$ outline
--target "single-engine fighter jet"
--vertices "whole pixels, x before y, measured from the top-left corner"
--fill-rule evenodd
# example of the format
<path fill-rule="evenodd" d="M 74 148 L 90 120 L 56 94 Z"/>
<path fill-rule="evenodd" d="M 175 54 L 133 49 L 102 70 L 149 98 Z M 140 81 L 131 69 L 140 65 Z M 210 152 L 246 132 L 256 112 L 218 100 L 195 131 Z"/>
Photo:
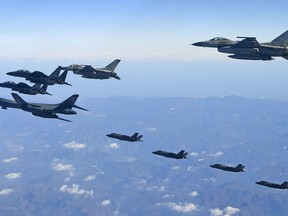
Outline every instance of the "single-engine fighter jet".
<path fill-rule="evenodd" d="M 256 184 L 272 188 L 279 189 L 288 189 L 288 182 L 286 181 L 281 184 L 278 184 L 266 181 L 258 181 L 260 182 L 255 182 Z"/>
<path fill-rule="evenodd" d="M 262 43 L 258 42 L 255 37 L 237 37 L 244 40 L 238 41 L 231 41 L 227 39 L 223 38 L 215 38 L 211 40 L 207 41 L 199 42 L 191 44 L 197 46 L 208 47 L 212 47 L 217 48 L 219 52 L 230 54 L 228 57 L 235 59 L 250 60 L 264 60 L 262 61 L 271 60 L 275 60 L 271 57 L 282 57 L 288 60 L 288 47 L 287 49 L 288 41 L 288 30 L 270 42 Z"/>
<path fill-rule="evenodd" d="M 29 72 L 31 71 L 21 69 L 16 71 L 10 72 L 7 73 L 7 75 L 24 78 L 29 81 L 33 83 L 46 84 L 46 85 L 63 84 L 70 85 L 70 86 L 72 85 L 66 82 L 65 82 L 67 75 L 68 71 L 64 71 L 60 76 L 61 66 L 58 66 L 55 71 L 50 74 L 49 76 L 39 71 Z"/>
<path fill-rule="evenodd" d="M 23 100 L 19 95 L 15 93 L 11 93 L 15 101 L 2 98 L 0 98 L 0 105 L 3 109 L 12 108 L 21 109 L 28 112 L 31 112 L 33 115 L 45 118 L 54 118 L 65 121 L 70 122 L 72 121 L 68 120 L 59 117 L 57 114 L 76 114 L 76 111 L 72 110 L 73 107 L 76 108 L 87 111 L 87 109 L 82 108 L 76 105 L 75 104 L 76 101 L 79 95 L 75 94 L 70 97 L 64 101 L 58 104 L 53 104 L 33 103 L 29 103 Z"/>
<path fill-rule="evenodd" d="M 179 159 L 189 159 L 186 156 L 189 154 L 183 150 L 181 150 L 178 154 L 176 153 L 169 152 L 161 150 L 156 150 L 158 151 L 151 152 L 154 154 L 170 158 Z"/>
<path fill-rule="evenodd" d="M 112 134 L 105 135 L 111 138 L 113 138 L 125 141 L 134 142 L 138 142 L 143 140 L 140 139 L 144 136 L 143 135 L 139 135 L 139 133 L 136 133 L 131 136 L 114 133 L 110 133 Z"/>
<path fill-rule="evenodd" d="M 106 66 L 107 67 L 101 68 L 94 68 L 90 65 L 81 65 L 73 64 L 69 66 L 65 67 L 62 67 L 63 70 L 66 70 L 73 71 L 73 73 L 80 75 L 85 78 L 92 79 L 105 79 L 114 78 L 120 80 L 120 78 L 115 71 L 115 70 L 117 66 L 121 60 L 117 59 L 111 63 Z"/>
<path fill-rule="evenodd" d="M 51 95 L 51 94 L 47 92 L 47 84 L 43 84 L 43 85 L 37 83 L 32 86 L 32 87 L 28 85 L 25 83 L 21 82 L 17 84 L 15 82 L 7 81 L 9 82 L 0 83 L 0 87 L 6 88 L 10 88 L 13 91 L 17 91 L 17 92 L 30 95 L 43 94 Z"/>
<path fill-rule="evenodd" d="M 225 171 L 236 172 L 244 172 L 244 170 L 245 166 L 244 166 L 241 164 L 240 164 L 235 167 L 227 166 L 228 165 L 217 164 L 213 164 L 215 165 L 210 165 L 210 167 L 223 170 Z"/>

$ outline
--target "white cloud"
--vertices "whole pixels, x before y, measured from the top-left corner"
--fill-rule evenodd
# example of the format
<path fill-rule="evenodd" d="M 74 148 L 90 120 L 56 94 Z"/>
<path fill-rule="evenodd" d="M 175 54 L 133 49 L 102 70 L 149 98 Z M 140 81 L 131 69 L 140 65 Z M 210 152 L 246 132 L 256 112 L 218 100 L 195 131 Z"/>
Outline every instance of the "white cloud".
<path fill-rule="evenodd" d="M 195 157 L 199 156 L 199 153 L 195 152 L 191 152 L 190 155 Z"/>
<path fill-rule="evenodd" d="M 5 159 L 4 158 L 3 163 L 10 163 L 10 162 L 18 160 L 18 158 L 17 157 L 13 157 L 11 158 Z"/>
<path fill-rule="evenodd" d="M 2 196 L 3 195 L 7 195 L 15 191 L 14 189 L 8 188 L 6 189 L 4 189 L 0 190 L 0 195 Z"/>
<path fill-rule="evenodd" d="M 195 197 L 199 195 L 197 191 L 192 191 L 190 194 L 190 196 Z"/>
<path fill-rule="evenodd" d="M 111 200 L 109 199 L 105 200 L 104 199 L 101 203 L 101 206 L 107 206 L 111 204 Z"/>
<path fill-rule="evenodd" d="M 177 203 L 179 204 L 172 202 L 171 202 L 166 205 L 172 210 L 183 213 L 189 213 L 197 210 L 197 205 L 196 205 L 193 203 Z"/>
<path fill-rule="evenodd" d="M 181 166 L 176 166 L 172 167 L 172 170 L 180 170 L 181 168 Z"/>
<path fill-rule="evenodd" d="M 224 155 L 224 153 L 220 151 L 217 152 L 213 154 L 210 154 L 210 156 L 217 157 L 219 157 Z"/>
<path fill-rule="evenodd" d="M 96 176 L 97 175 L 89 175 L 91 176 L 87 176 L 85 179 L 85 181 L 90 181 L 95 180 Z"/>
<path fill-rule="evenodd" d="M 85 144 L 77 143 L 74 141 L 70 142 L 62 145 L 66 148 L 69 149 L 79 150 L 84 148 L 87 146 Z"/>
<path fill-rule="evenodd" d="M 234 207 L 228 206 L 222 210 L 218 208 L 212 209 L 210 211 L 211 215 L 214 216 L 230 216 L 239 212 L 241 210 L 239 209 Z"/>
<path fill-rule="evenodd" d="M 20 178 L 21 177 L 21 173 L 8 173 L 10 174 L 6 174 L 4 177 L 8 179 L 13 179 Z"/>
<path fill-rule="evenodd" d="M 155 127 L 151 127 L 146 129 L 151 132 L 155 132 L 157 129 Z"/>
<path fill-rule="evenodd" d="M 121 148 L 119 147 L 121 146 L 116 143 L 111 143 L 109 146 L 110 149 L 116 149 Z"/>
<path fill-rule="evenodd" d="M 57 164 L 52 164 L 52 169 L 56 170 L 57 171 L 74 171 L 74 166 L 71 164 L 65 164 L 59 163 Z"/>
<path fill-rule="evenodd" d="M 76 184 L 72 184 L 72 186 L 70 188 L 66 185 L 61 186 L 60 191 L 70 193 L 68 194 L 80 195 L 93 196 L 94 192 L 94 190 L 89 191 L 82 189 L 79 188 L 79 185 Z"/>

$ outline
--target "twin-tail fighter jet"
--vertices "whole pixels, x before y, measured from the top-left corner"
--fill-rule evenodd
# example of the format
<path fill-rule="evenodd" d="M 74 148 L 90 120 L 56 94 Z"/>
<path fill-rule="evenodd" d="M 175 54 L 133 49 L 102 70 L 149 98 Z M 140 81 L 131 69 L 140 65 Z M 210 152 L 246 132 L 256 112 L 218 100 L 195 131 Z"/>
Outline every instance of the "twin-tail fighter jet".
<path fill-rule="evenodd" d="M 258 181 L 260 182 L 256 182 L 256 184 L 272 188 L 279 189 L 288 189 L 288 182 L 286 181 L 281 184 L 278 184 L 266 181 Z"/>
<path fill-rule="evenodd" d="M 139 135 L 139 133 L 135 133 L 131 136 L 114 133 L 110 133 L 112 134 L 105 135 L 111 138 L 119 139 L 119 140 L 132 142 L 136 142 L 143 141 L 140 139 L 144 136 L 143 135 Z"/>
<path fill-rule="evenodd" d="M 65 67 L 62 67 L 63 70 L 73 71 L 73 73 L 80 75 L 84 78 L 93 79 L 105 79 L 114 78 L 118 80 L 120 80 L 120 78 L 115 71 L 115 70 L 117 66 L 121 60 L 117 59 L 116 59 L 105 67 L 103 68 L 95 68 L 90 65 L 83 65 L 73 64 L 69 66 Z"/>
<path fill-rule="evenodd" d="M 170 158 L 179 159 L 189 159 L 186 156 L 189 154 L 183 150 L 182 150 L 178 153 L 174 153 L 161 150 L 156 150 L 158 151 L 151 152 L 154 154 Z"/>
<path fill-rule="evenodd" d="M 44 72 L 37 71 L 31 72 L 27 70 L 21 69 L 16 71 L 10 72 L 7 73 L 7 75 L 24 78 L 29 81 L 33 83 L 37 83 L 49 85 L 60 84 L 60 85 L 64 84 L 72 86 L 69 83 L 65 82 L 68 71 L 64 71 L 60 76 L 61 66 L 58 66 L 55 71 L 50 74 L 49 76 L 43 73 Z"/>
<path fill-rule="evenodd" d="M 219 37 L 214 38 L 208 41 L 204 41 L 191 44 L 191 45 L 203 47 L 208 47 L 217 48 L 219 52 L 230 54 L 233 54 L 227 56 L 234 59 L 251 60 L 264 60 L 262 61 L 271 60 L 275 59 L 271 57 L 282 57 L 288 60 L 288 47 L 287 49 L 288 41 L 288 30 L 282 34 L 270 42 L 262 43 L 258 42 L 255 37 L 237 37 L 244 40 L 238 41 L 233 41 L 225 38 Z"/>
<path fill-rule="evenodd" d="M 244 170 L 245 166 L 244 166 L 241 164 L 240 164 L 235 167 L 233 167 L 221 164 L 213 164 L 215 165 L 210 165 L 210 167 L 223 170 L 225 171 L 236 172 L 244 172 Z"/>
<path fill-rule="evenodd" d="M 17 91 L 17 92 L 30 95 L 43 94 L 51 95 L 51 94 L 47 92 L 47 84 L 44 84 L 42 85 L 38 83 L 34 84 L 32 87 L 26 84 L 27 83 L 20 82 L 16 84 L 15 82 L 7 81 L 8 82 L 0 83 L 0 87 L 6 88 L 10 88 L 13 91 Z"/>
<path fill-rule="evenodd" d="M 85 109 L 76 105 L 75 104 L 76 101 L 79 95 L 75 94 L 70 97 L 62 102 L 58 104 L 51 104 L 35 103 L 31 103 L 27 102 L 23 99 L 17 94 L 15 93 L 11 93 L 14 99 L 15 100 L 9 100 L 4 98 L 0 98 L 0 106 L 4 109 L 10 108 L 21 109 L 25 111 L 29 112 L 36 116 L 46 118 L 53 118 L 69 122 L 71 122 L 72 121 L 65 119 L 61 118 L 56 114 L 66 114 L 70 115 L 72 114 L 76 114 L 76 112 L 71 108 L 76 108 L 87 111 L 87 109 Z"/>

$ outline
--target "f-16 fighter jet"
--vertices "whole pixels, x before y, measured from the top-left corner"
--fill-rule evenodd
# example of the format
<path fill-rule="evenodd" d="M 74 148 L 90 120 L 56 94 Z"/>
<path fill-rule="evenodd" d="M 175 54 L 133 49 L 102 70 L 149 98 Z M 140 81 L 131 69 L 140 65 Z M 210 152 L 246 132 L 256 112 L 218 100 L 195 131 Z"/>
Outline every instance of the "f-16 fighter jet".
<path fill-rule="evenodd" d="M 233 54 L 228 56 L 229 57 L 234 59 L 253 60 L 275 60 L 271 57 L 282 57 L 288 60 L 288 47 L 287 49 L 288 41 L 288 30 L 270 42 L 262 43 L 258 42 L 255 37 L 237 37 L 244 40 L 238 41 L 233 41 L 223 38 L 214 38 L 208 41 L 204 41 L 191 44 L 195 46 L 210 47 L 217 48 L 219 52 Z"/>
<path fill-rule="evenodd" d="M 288 182 L 286 181 L 281 184 L 278 184 L 266 181 L 260 181 L 255 183 L 257 184 L 268 187 L 278 189 L 288 189 Z"/>
<path fill-rule="evenodd" d="M 117 59 L 111 63 L 106 66 L 107 67 L 101 68 L 94 68 L 90 65 L 81 65 L 73 64 L 69 66 L 65 67 L 62 67 L 63 70 L 66 70 L 73 71 L 73 73 L 80 75 L 85 78 L 92 79 L 105 79 L 114 78 L 120 80 L 120 78 L 115 71 L 115 70 L 117 66 L 121 60 Z"/>
<path fill-rule="evenodd" d="M 72 110 L 73 107 L 76 108 L 87 111 L 87 110 L 76 105 L 75 104 L 76 101 L 79 95 L 73 95 L 64 101 L 58 104 L 53 104 L 33 103 L 29 103 L 23 100 L 18 94 L 14 93 L 12 93 L 14 100 L 10 100 L 2 98 L 0 98 L 0 105 L 3 109 L 12 108 L 21 109 L 28 112 L 31 112 L 33 115 L 45 118 L 54 118 L 69 122 L 72 122 L 69 120 L 67 120 L 59 117 L 57 114 L 76 114 L 76 111 Z"/>
<path fill-rule="evenodd" d="M 31 87 L 25 83 L 21 82 L 17 84 L 13 82 L 7 81 L 9 82 L 0 83 L 0 87 L 6 88 L 10 88 L 13 91 L 17 91 L 17 92 L 30 95 L 43 94 L 51 95 L 51 94 L 47 92 L 47 84 L 43 84 L 43 85 L 37 83 Z"/>
<path fill-rule="evenodd" d="M 161 150 L 156 150 L 158 151 L 151 152 L 154 154 L 170 158 L 179 159 L 187 159 L 187 157 L 185 157 L 189 154 L 183 150 L 181 150 L 178 154 L 176 153 L 169 152 Z"/>
<path fill-rule="evenodd" d="M 29 72 L 31 71 L 21 69 L 16 71 L 10 72 L 7 73 L 7 75 L 24 78 L 29 81 L 33 83 L 46 84 L 46 85 L 63 84 L 70 85 L 70 86 L 72 85 L 66 82 L 65 81 L 68 71 L 64 71 L 60 76 L 61 66 L 57 67 L 55 71 L 50 74 L 49 76 L 39 71 Z"/>
<path fill-rule="evenodd" d="M 119 139 L 120 140 L 132 142 L 136 142 L 143 141 L 140 139 L 144 136 L 143 135 L 139 135 L 139 133 L 136 133 L 131 136 L 124 135 L 115 133 L 110 133 L 112 134 L 105 135 L 111 138 Z"/>
<path fill-rule="evenodd" d="M 213 164 L 215 165 L 210 165 L 210 167 L 223 170 L 225 171 L 236 172 L 244 172 L 244 170 L 245 166 L 244 166 L 241 164 L 240 164 L 235 167 L 227 166 L 228 165 L 217 164 Z"/>

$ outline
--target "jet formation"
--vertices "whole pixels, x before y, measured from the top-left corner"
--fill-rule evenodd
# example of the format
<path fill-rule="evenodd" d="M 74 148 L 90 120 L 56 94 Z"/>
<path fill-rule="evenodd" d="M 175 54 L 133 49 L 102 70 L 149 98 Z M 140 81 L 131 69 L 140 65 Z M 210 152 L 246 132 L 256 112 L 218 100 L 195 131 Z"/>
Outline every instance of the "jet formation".
<path fill-rule="evenodd" d="M 226 38 L 220 37 L 216 37 L 210 40 L 198 42 L 191 44 L 195 46 L 206 47 L 217 48 L 218 52 L 225 53 L 233 55 L 228 55 L 229 58 L 247 60 L 261 60 L 265 61 L 270 60 L 274 60 L 273 56 L 274 57 L 282 57 L 288 60 L 288 47 L 287 49 L 288 41 L 288 30 L 270 42 L 260 43 L 257 41 L 255 37 L 236 37 L 244 40 L 238 41 L 234 41 Z"/>
<path fill-rule="evenodd" d="M 186 156 L 189 154 L 183 150 L 182 150 L 178 153 L 174 153 L 161 150 L 156 150 L 158 151 L 151 152 L 154 154 L 170 158 L 179 159 L 189 159 Z"/>
<path fill-rule="evenodd" d="M 213 164 L 215 165 L 210 165 L 210 167 L 223 170 L 225 171 L 236 172 L 244 172 L 244 170 L 245 166 L 244 166 L 241 164 L 240 164 L 235 167 L 233 167 L 221 164 Z"/>
<path fill-rule="evenodd" d="M 112 138 L 118 139 L 123 141 L 136 142 L 143 141 L 140 139 L 144 136 L 143 135 L 139 135 L 139 133 L 134 133 L 132 136 L 124 135 L 116 133 L 110 133 L 112 134 L 108 134 L 105 136 Z"/>

